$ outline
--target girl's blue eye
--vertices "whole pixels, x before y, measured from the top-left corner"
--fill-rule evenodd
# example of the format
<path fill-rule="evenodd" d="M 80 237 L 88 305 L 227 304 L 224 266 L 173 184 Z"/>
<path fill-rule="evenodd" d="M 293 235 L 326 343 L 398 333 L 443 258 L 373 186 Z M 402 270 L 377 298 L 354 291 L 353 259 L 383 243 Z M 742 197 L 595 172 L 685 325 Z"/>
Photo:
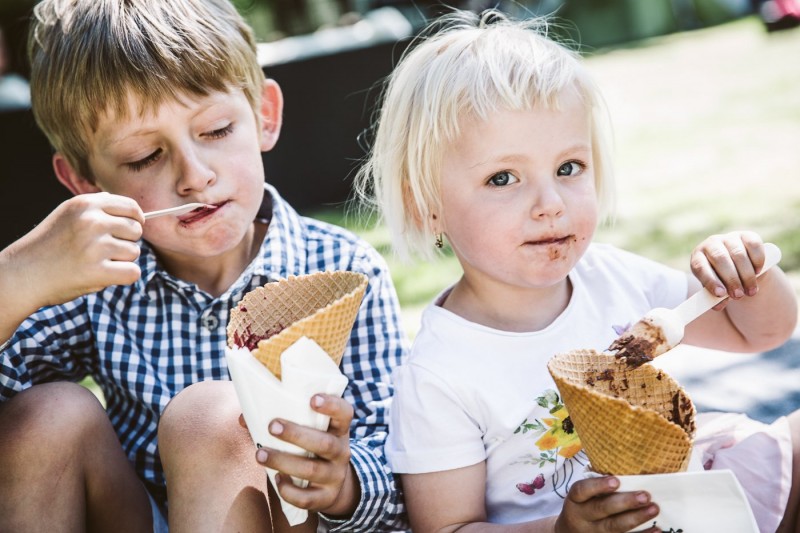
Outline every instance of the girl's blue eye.
<path fill-rule="evenodd" d="M 582 163 L 575 161 L 569 161 L 559 166 L 557 173 L 558 176 L 574 176 L 581 172 L 585 167 Z"/>
<path fill-rule="evenodd" d="M 514 183 L 518 180 L 513 174 L 507 171 L 502 171 L 492 176 L 489 180 L 490 184 L 495 186 L 502 187 Z"/>

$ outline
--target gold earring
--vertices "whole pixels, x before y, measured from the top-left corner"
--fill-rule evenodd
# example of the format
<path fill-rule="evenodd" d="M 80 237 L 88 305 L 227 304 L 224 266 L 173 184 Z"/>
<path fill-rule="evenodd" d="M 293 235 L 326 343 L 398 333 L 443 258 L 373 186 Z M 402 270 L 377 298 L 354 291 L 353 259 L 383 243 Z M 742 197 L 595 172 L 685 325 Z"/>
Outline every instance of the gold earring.
<path fill-rule="evenodd" d="M 439 233 L 435 234 L 435 240 L 434 244 L 437 249 L 442 249 L 444 245 L 442 233 Z"/>

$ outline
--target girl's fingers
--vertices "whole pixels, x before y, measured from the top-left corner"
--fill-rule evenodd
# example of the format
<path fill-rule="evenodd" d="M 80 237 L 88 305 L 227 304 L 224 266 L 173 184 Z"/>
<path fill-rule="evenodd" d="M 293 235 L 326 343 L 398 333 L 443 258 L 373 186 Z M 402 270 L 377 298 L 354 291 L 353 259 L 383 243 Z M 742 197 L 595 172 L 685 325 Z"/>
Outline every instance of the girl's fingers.
<path fill-rule="evenodd" d="M 578 504 L 583 504 L 596 497 L 613 493 L 619 486 L 619 481 L 616 477 L 610 476 L 592 477 L 581 480 L 575 483 L 568 492 L 567 499 Z"/>
<path fill-rule="evenodd" d="M 718 276 L 714 267 L 705 253 L 701 250 L 694 252 L 691 259 L 691 268 L 694 275 L 700 282 L 702 286 L 712 294 L 719 297 L 725 296 L 728 291 Z"/>
<path fill-rule="evenodd" d="M 744 280 L 750 278 L 754 278 L 754 271 L 748 254 L 746 249 L 740 240 L 733 242 L 724 242 L 725 247 L 710 254 L 710 261 L 716 273 L 726 288 L 728 296 L 734 299 L 741 299 L 744 295 Z"/>

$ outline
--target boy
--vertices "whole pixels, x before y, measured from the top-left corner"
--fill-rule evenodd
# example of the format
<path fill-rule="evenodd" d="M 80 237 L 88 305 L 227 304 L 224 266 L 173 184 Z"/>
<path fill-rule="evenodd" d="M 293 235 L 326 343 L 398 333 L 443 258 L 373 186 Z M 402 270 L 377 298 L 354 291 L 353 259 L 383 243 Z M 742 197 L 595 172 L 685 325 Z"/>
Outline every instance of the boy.
<path fill-rule="evenodd" d="M 166 502 L 173 531 L 221 530 L 280 531 L 288 527 L 266 482 L 263 464 L 311 482 L 304 490 L 279 481 L 278 491 L 290 502 L 319 513 L 320 521 L 332 530 L 362 531 L 401 527 L 399 496 L 382 454 L 386 415 L 391 392 L 388 375 L 406 351 L 396 298 L 385 264 L 375 250 L 343 230 L 298 216 L 265 181 L 260 152 L 273 149 L 281 129 L 282 94 L 275 81 L 265 80 L 256 59 L 253 35 L 228 0 L 45 0 L 36 7 L 30 40 L 32 101 L 37 121 L 55 148 L 53 167 L 60 182 L 76 195 L 55 209 L 39 226 L 0 253 L 0 425 L 0 530 L 79 529 L 140 531 L 165 528 Z M 317 395 L 311 407 L 332 417 L 328 433 L 274 420 L 271 431 L 317 455 L 313 460 L 260 449 L 257 462 L 246 428 L 238 423 L 238 407 L 222 354 L 229 309 L 251 289 L 287 275 L 334 269 L 362 271 L 371 279 L 341 367 L 351 381 L 343 399 Z M 144 221 L 142 213 L 192 202 L 208 204 L 206 209 Z M 107 402 L 105 411 L 87 390 L 69 383 L 89 374 L 99 383 Z M 312 513 L 305 527 L 314 530 L 318 515 Z M 160 421 L 169 401 L 184 389 Z"/>

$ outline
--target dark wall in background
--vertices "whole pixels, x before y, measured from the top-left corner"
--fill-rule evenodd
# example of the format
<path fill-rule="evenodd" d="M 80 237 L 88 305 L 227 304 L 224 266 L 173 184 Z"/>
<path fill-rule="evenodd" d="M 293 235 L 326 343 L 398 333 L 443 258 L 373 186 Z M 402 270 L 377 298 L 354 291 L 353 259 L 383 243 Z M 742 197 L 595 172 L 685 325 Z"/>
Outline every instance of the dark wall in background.
<path fill-rule="evenodd" d="M 285 101 L 284 121 L 281 136 L 274 150 L 264 155 L 266 179 L 277 186 L 281 193 L 296 207 L 302 210 L 340 203 L 349 197 L 354 173 L 365 154 L 366 142 L 363 138 L 370 123 L 380 89 L 379 82 L 389 73 L 406 43 L 389 43 L 266 68 L 266 75 L 276 80 L 283 89 Z"/>
<path fill-rule="evenodd" d="M 30 110 L 0 112 L 0 250 L 23 235 L 39 222 L 62 201 L 69 198 L 70 194 L 57 180 L 52 169 L 51 160 L 52 151 L 46 138 L 36 125 Z"/>

